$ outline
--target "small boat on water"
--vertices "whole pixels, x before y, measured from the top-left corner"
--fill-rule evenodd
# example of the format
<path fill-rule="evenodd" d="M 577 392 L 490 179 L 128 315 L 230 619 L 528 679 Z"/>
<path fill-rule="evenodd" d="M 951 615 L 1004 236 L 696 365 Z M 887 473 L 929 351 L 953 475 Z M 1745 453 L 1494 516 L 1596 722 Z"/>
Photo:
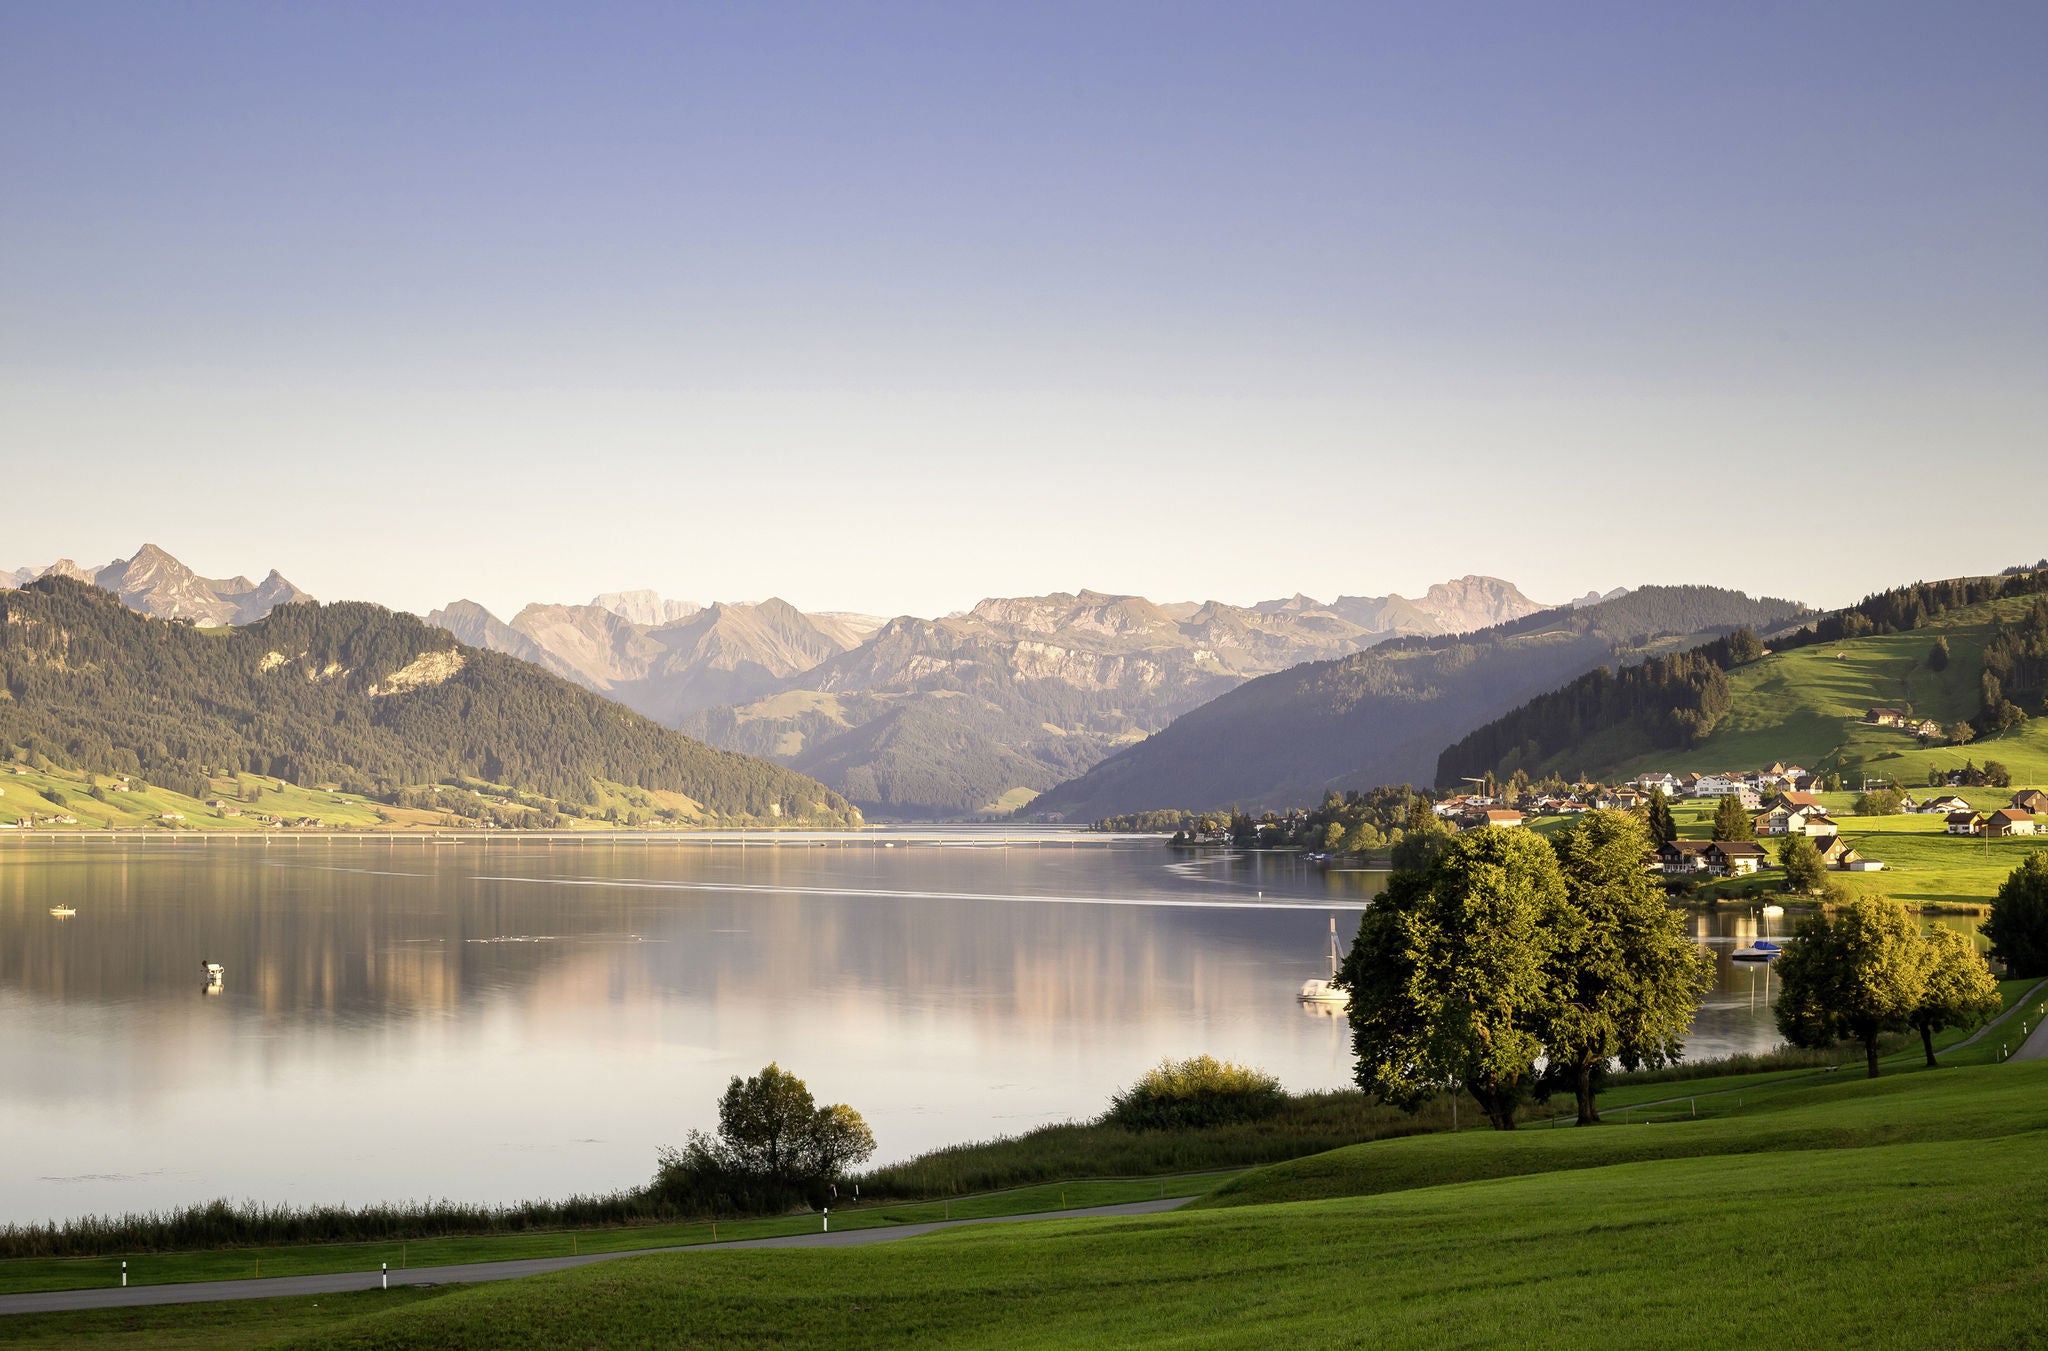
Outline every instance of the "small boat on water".
<path fill-rule="evenodd" d="M 1767 962 L 1783 954 L 1783 948 L 1765 939 L 1759 939 L 1753 943 L 1737 950 L 1731 955 L 1734 961 L 1754 962 Z"/>
<path fill-rule="evenodd" d="M 64 905 L 50 907 L 49 914 L 54 917 L 61 918 L 73 917 L 77 913 L 75 907 Z"/>
<path fill-rule="evenodd" d="M 1330 978 L 1313 978 L 1303 983 L 1298 998 L 1299 1002 L 1327 1006 L 1348 1006 L 1349 999 L 1348 992 L 1336 984 L 1339 967 L 1338 945 L 1335 919 L 1333 915 L 1330 919 L 1329 946 Z"/>

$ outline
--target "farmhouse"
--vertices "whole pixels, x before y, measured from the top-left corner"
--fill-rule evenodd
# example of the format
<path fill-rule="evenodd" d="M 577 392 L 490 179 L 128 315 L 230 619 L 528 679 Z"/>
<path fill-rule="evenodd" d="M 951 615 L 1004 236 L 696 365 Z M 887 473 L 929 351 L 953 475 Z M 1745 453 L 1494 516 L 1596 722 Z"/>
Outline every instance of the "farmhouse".
<path fill-rule="evenodd" d="M 1872 707 L 1867 712 L 1865 721 L 1880 726 L 1905 726 L 1909 720 L 1909 716 L 1905 710 L 1888 707 Z"/>
<path fill-rule="evenodd" d="M 2019 791 L 2011 797 L 2010 806 L 2035 815 L 2048 814 L 2048 793 L 2032 788 Z"/>
<path fill-rule="evenodd" d="M 1705 854 L 1713 842 L 1693 840 L 1674 840 L 1661 845 L 1655 852 L 1655 863 L 1666 874 L 1684 874 L 1704 871 L 1709 864 Z"/>
<path fill-rule="evenodd" d="M 2036 820 L 2030 813 L 2014 808 L 1999 809 L 1985 819 L 1981 831 L 1983 835 L 1993 838 L 2002 838 L 2010 836 L 2030 836 L 2036 834 Z"/>
<path fill-rule="evenodd" d="M 1507 828 L 1517 828 L 1523 826 L 1525 818 L 1522 813 L 1511 809 L 1491 808 L 1468 813 L 1461 821 L 1461 829 L 1477 829 L 1491 826 Z"/>
<path fill-rule="evenodd" d="M 1945 829 L 1947 834 L 1956 835 L 1975 836 L 1983 832 L 1984 818 L 1971 810 L 1961 810 L 1949 813 L 1945 819 Z"/>
<path fill-rule="evenodd" d="M 1932 798 L 1918 809 L 1921 814 L 1939 814 L 1945 816 L 1954 813 L 1971 811 L 1967 800 L 1952 794 L 1948 794 Z"/>
<path fill-rule="evenodd" d="M 1744 841 L 1716 841 L 1710 843 L 1704 852 L 1709 871 L 1719 876 L 1746 876 L 1754 873 L 1765 864 L 1767 854 L 1763 846 Z"/>

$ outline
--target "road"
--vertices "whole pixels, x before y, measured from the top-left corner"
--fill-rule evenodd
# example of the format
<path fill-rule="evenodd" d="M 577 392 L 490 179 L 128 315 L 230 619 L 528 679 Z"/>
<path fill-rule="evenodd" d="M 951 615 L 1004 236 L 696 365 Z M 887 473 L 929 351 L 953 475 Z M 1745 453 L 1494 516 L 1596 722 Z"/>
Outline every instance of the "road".
<path fill-rule="evenodd" d="M 2037 985 L 2022 1003 L 2021 1022 L 2032 1029 L 2027 1038 L 2008 1059 L 2014 1060 L 2029 1060 L 2048 1059 L 2048 1018 L 2042 1018 L 2040 1011 L 2042 987 Z"/>
<path fill-rule="evenodd" d="M 1191 1198 L 1175 1198 L 1050 1212 L 914 1224 L 554 1258 L 513 1260 L 410 1269 L 388 1273 L 391 1285 L 434 1285 L 512 1279 L 622 1258 L 662 1253 L 757 1248 L 842 1248 L 898 1240 L 962 1226 L 1039 1220 L 1146 1215 L 1172 1210 Z M 242 1280 L 180 1283 L 0 1295 L 0 1315 L 147 1306 L 346 1292 L 379 1288 L 382 1272 L 370 1271 Z"/>

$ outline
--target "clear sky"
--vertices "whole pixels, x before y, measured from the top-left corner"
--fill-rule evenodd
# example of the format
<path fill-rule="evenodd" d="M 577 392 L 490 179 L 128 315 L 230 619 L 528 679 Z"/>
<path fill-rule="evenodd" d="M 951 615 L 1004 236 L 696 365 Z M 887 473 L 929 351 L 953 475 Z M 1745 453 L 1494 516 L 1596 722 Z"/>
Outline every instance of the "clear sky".
<path fill-rule="evenodd" d="M 0 565 L 103 560 L 153 540 L 212 575 L 277 567 L 312 592 L 422 609 L 465 595 L 499 610 L 640 585 L 700 601 L 782 595 L 803 607 L 937 614 L 991 595 L 1093 587 L 1167 599 L 1384 592 L 1482 570 L 1548 599 L 1644 581 L 1700 581 L 1836 604 L 1883 585 L 2048 555 L 2048 4 L 710 4 L 14 3 L 0 17 Z"/>

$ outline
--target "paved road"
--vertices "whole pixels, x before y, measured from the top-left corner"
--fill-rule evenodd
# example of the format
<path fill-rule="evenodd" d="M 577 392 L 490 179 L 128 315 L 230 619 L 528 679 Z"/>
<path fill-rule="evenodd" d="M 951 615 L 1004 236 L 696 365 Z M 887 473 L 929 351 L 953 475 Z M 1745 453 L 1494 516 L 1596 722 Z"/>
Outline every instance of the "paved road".
<path fill-rule="evenodd" d="M 553 1258 L 513 1260 L 390 1271 L 391 1285 L 432 1285 L 512 1279 L 626 1257 L 710 1249 L 851 1247 L 910 1238 L 939 1230 L 981 1224 L 1054 1219 L 1146 1215 L 1174 1209 L 1192 1198 L 1183 1197 L 1072 1210 L 815 1233 L 728 1242 Z M 0 1315 L 206 1302 L 357 1291 L 379 1288 L 381 1272 L 370 1271 L 243 1280 L 179 1283 L 0 1295 Z"/>
<path fill-rule="evenodd" d="M 2027 1060 L 2048 1059 L 2048 1019 L 2041 1018 L 2040 1011 L 2042 987 L 2038 986 L 2031 991 L 2022 1005 L 2021 1021 L 2032 1029 L 2026 1040 L 2008 1059 L 2014 1060 Z"/>

